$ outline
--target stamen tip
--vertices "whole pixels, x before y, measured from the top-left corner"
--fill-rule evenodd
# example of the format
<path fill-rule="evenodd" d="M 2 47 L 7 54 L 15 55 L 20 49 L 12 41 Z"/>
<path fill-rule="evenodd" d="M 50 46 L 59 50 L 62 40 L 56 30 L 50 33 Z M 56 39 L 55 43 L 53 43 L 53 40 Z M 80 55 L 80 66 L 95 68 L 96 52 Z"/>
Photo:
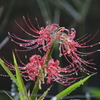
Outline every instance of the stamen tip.
<path fill-rule="evenodd" d="M 24 15 L 23 17 L 22 15 L 23 19 L 25 19 Z"/>
<path fill-rule="evenodd" d="M 76 74 L 77 75 L 78 75 L 77 71 Z"/>
<path fill-rule="evenodd" d="M 94 70 L 97 70 L 97 68 L 94 68 Z"/>
<path fill-rule="evenodd" d="M 90 75 L 90 73 L 87 73 L 87 75 Z"/>
<path fill-rule="evenodd" d="M 98 50 L 96 51 L 100 51 L 100 49 Z"/>
<path fill-rule="evenodd" d="M 15 40 L 11 39 L 12 42 Z"/>
<path fill-rule="evenodd" d="M 10 32 L 8 32 L 8 35 L 10 35 Z"/>
<path fill-rule="evenodd" d="M 17 49 L 15 49 L 15 52 L 17 52 Z"/>
<path fill-rule="evenodd" d="M 36 20 L 37 20 L 36 16 L 35 19 Z"/>

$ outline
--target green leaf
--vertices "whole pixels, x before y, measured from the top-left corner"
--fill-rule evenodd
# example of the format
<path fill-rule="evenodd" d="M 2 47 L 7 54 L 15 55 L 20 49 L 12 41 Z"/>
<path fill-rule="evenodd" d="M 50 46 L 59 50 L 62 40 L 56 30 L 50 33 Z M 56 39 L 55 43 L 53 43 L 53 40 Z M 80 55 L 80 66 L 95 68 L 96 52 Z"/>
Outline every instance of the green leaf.
<path fill-rule="evenodd" d="M 61 100 L 61 97 L 62 99 L 65 95 L 66 96 L 77 88 L 87 80 L 92 76 L 96 74 L 97 73 L 95 73 L 91 75 L 86 77 L 86 78 L 83 79 L 75 83 L 64 90 L 55 96 L 54 98 L 56 98 L 56 100 Z M 53 100 L 52 98 L 51 100 Z"/>
<path fill-rule="evenodd" d="M 15 83 L 17 86 L 17 81 L 15 77 L 6 65 L 5 65 L 3 60 L 1 59 L 0 58 L 0 63 L 3 68 L 7 73 L 10 77 L 11 78 L 11 80 L 12 78 Z"/>
<path fill-rule="evenodd" d="M 51 56 L 56 43 L 56 40 L 53 40 L 51 44 L 51 48 L 50 46 L 51 49 L 46 52 L 46 61 L 47 59 L 46 64 L 47 65 L 49 61 Z"/>
<path fill-rule="evenodd" d="M 15 69 L 17 82 L 18 89 L 20 94 L 19 94 L 20 96 L 20 100 L 31 100 L 29 96 L 28 97 L 28 92 L 27 94 L 26 88 L 23 81 L 22 77 L 18 68 L 18 65 L 14 54 L 13 52 L 13 57 Z"/>
<path fill-rule="evenodd" d="M 31 94 L 31 98 L 32 100 L 36 100 L 36 96 L 39 90 L 39 80 L 37 78 L 37 81 L 36 81 Z"/>
<path fill-rule="evenodd" d="M 39 98 L 36 100 L 44 100 L 45 96 L 47 95 L 49 90 L 50 90 L 51 86 L 43 93 L 43 95 Z"/>

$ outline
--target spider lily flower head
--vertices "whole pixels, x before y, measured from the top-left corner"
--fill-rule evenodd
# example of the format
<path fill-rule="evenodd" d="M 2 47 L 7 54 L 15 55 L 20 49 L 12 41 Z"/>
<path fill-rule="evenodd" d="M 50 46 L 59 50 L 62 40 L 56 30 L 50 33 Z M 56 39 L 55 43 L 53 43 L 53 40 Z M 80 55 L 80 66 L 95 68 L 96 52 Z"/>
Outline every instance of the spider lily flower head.
<path fill-rule="evenodd" d="M 95 63 L 92 63 L 91 60 L 87 61 L 86 61 L 81 57 L 86 56 L 87 56 L 99 51 L 100 51 L 100 50 L 97 50 L 90 52 L 87 53 L 78 51 L 78 48 L 87 48 L 95 46 L 100 44 L 100 42 L 90 45 L 85 45 L 92 40 L 97 34 L 98 32 L 90 39 L 87 41 L 83 43 L 80 43 L 83 41 L 87 39 L 90 35 L 89 35 L 85 37 L 85 35 L 82 37 L 76 40 L 74 40 L 76 35 L 76 30 L 73 28 L 71 28 L 70 32 L 67 28 L 67 30 L 65 28 L 62 32 L 62 29 L 59 35 L 57 32 L 57 40 L 58 40 L 60 44 L 59 48 L 60 52 L 59 56 L 62 57 L 60 56 L 64 56 L 69 63 L 74 67 L 78 67 L 80 71 L 87 73 L 87 74 L 92 73 L 92 72 L 88 70 L 84 67 L 83 68 L 83 64 L 88 67 L 92 68 L 93 69 L 97 69 L 93 67 L 90 65 L 95 65 Z M 65 31 L 69 32 L 67 33 L 69 34 L 65 34 L 64 30 Z M 70 57 L 70 61 L 69 59 Z"/>
<path fill-rule="evenodd" d="M 22 74 L 26 79 L 26 80 L 30 80 L 35 81 L 37 76 L 42 84 L 43 84 L 45 83 L 44 79 L 46 79 L 46 82 L 48 84 L 52 82 L 50 81 L 55 81 L 61 84 L 67 86 L 65 85 L 70 85 L 72 83 L 77 79 L 79 79 L 79 77 L 77 78 L 71 78 L 73 77 L 70 77 L 76 73 L 73 68 L 72 70 L 70 66 L 65 66 L 67 67 L 62 68 L 59 66 L 59 62 L 57 59 L 55 62 L 53 58 L 50 58 L 49 62 L 48 60 L 48 64 L 46 64 L 46 56 L 41 57 L 40 55 L 32 55 L 34 56 L 30 57 L 30 62 L 23 67 L 20 67 L 20 68 L 22 71 L 23 69 Z M 24 76 L 25 73 L 29 74 L 26 76 Z"/>
<path fill-rule="evenodd" d="M 92 65 L 96 65 L 90 61 L 86 61 L 81 57 L 86 56 L 87 56 L 92 54 L 98 51 L 100 51 L 100 50 L 97 50 L 90 52 L 87 53 L 78 51 L 78 48 L 87 48 L 95 46 L 100 44 L 100 42 L 99 42 L 95 44 L 89 45 L 85 45 L 89 42 L 96 36 L 98 32 L 91 38 L 87 41 L 83 43 L 82 42 L 87 39 L 90 35 L 87 35 L 87 34 L 83 36 L 78 39 L 75 40 L 76 34 L 76 30 L 73 28 L 71 28 L 71 30 L 66 29 L 65 27 L 61 27 L 57 24 L 55 24 L 47 25 L 46 27 L 42 27 L 38 29 L 40 30 L 35 29 L 30 20 L 28 16 L 28 23 L 27 20 L 24 18 L 26 17 L 23 17 L 24 21 L 28 27 L 32 32 L 36 33 L 36 36 L 29 33 L 25 30 L 16 22 L 19 27 L 26 33 L 36 39 L 30 40 L 22 39 L 18 37 L 15 35 L 13 35 L 9 34 L 12 40 L 12 41 L 21 46 L 27 49 L 27 51 L 37 48 L 40 50 L 41 49 L 45 51 L 45 52 L 51 49 L 53 40 L 55 40 L 60 44 L 59 48 L 60 54 L 59 52 L 59 57 L 60 57 L 64 56 L 69 63 L 72 67 L 72 68 L 75 67 L 77 68 L 78 65 L 79 70 L 88 74 L 88 73 L 92 73 L 90 71 L 83 67 L 83 65 L 87 66 L 94 69 L 97 69 L 91 66 Z M 25 43 L 20 43 L 14 40 L 19 40 L 23 42 Z M 24 50 L 18 50 L 21 51 L 26 51 Z"/>
<path fill-rule="evenodd" d="M 35 39 L 29 40 L 28 40 L 20 38 L 13 34 L 13 35 L 8 32 L 8 33 L 11 38 L 11 40 L 20 46 L 26 49 L 27 50 L 17 50 L 20 51 L 27 51 L 32 50 L 36 48 L 39 48 L 39 50 L 42 49 L 45 51 L 48 51 L 46 50 L 50 49 L 51 45 L 50 47 L 52 40 L 52 38 L 51 38 L 54 33 L 59 27 L 59 25 L 57 24 L 47 25 L 49 26 L 39 28 L 39 30 L 36 29 L 32 24 L 29 18 L 28 19 L 28 23 L 27 20 L 24 18 L 26 17 L 23 17 L 24 21 L 29 29 L 37 35 L 35 35 L 31 34 L 24 29 L 16 22 L 16 23 L 21 29 L 23 31 L 27 34 L 34 38 Z M 21 42 L 21 43 L 16 41 L 16 40 L 20 40 Z"/>
<path fill-rule="evenodd" d="M 83 78 L 81 77 L 76 77 L 78 78 L 71 77 L 75 74 L 76 74 L 75 70 L 77 70 L 78 72 L 78 70 L 73 68 L 73 70 L 70 65 L 66 66 L 67 67 L 62 68 L 59 66 L 59 62 L 57 59 L 55 62 L 53 58 L 50 58 L 49 62 L 48 60 L 48 64 L 46 64 L 46 56 L 41 57 L 40 55 L 34 55 L 30 57 L 29 61 L 30 62 L 24 65 L 25 66 L 20 66 L 18 67 L 22 76 L 24 77 L 26 81 L 31 81 L 29 80 L 34 81 L 39 80 L 40 88 L 42 83 L 43 84 L 44 84 L 46 79 L 46 84 L 50 84 L 52 80 L 53 81 L 54 81 L 66 86 L 71 84 L 77 80 L 78 79 Z M 15 69 L 14 65 L 6 61 L 5 62 L 5 63 L 10 70 L 15 71 Z"/>

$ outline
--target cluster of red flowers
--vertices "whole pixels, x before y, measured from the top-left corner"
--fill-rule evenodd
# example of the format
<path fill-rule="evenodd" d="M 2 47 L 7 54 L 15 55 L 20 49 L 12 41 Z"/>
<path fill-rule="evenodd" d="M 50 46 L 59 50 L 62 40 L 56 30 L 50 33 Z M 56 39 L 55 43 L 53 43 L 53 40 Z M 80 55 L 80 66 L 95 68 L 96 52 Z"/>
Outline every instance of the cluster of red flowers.
<path fill-rule="evenodd" d="M 44 78 L 48 79 L 47 80 L 46 83 L 50 83 L 52 81 L 50 80 L 55 81 L 61 84 L 66 85 L 70 84 L 76 80 L 77 79 L 79 78 L 69 78 L 68 76 L 75 74 L 75 72 L 72 72 L 75 70 L 71 69 L 70 70 L 70 66 L 64 67 L 66 68 L 62 68 L 59 66 L 59 62 L 58 60 L 54 61 L 53 57 L 52 59 L 51 57 L 47 65 L 45 64 L 46 58 L 46 56 L 41 57 L 40 55 L 32 55 L 34 56 L 30 57 L 30 62 L 23 67 L 19 67 L 20 70 L 23 70 L 22 74 L 23 76 L 26 72 L 28 75 L 23 77 L 27 78 L 25 79 L 27 80 L 31 80 L 35 81 L 37 76 L 40 75 L 40 81 L 41 79 L 43 84 L 44 82 Z M 67 75 L 65 74 L 64 76 L 64 73 L 67 73 Z M 67 81 L 71 80 L 70 81 L 70 82 Z M 41 70 L 41 75 L 40 73 Z"/>
<path fill-rule="evenodd" d="M 23 16 L 24 21 L 30 30 L 36 34 L 37 35 L 33 35 L 28 32 L 24 29 L 16 22 L 19 27 L 27 34 L 33 37 L 35 39 L 29 40 L 23 39 L 9 33 L 9 35 L 11 38 L 11 40 L 20 46 L 26 49 L 24 50 L 17 50 L 20 51 L 27 51 L 32 50 L 36 48 L 38 48 L 38 50 L 42 50 L 41 49 L 47 54 L 42 57 L 39 55 L 34 55 L 31 57 L 30 58 L 30 62 L 23 67 L 18 66 L 23 76 L 24 76 L 26 80 L 31 80 L 35 81 L 38 76 L 40 75 L 40 79 L 44 84 L 44 78 L 48 79 L 47 80 L 47 83 L 50 83 L 51 81 L 52 80 L 64 85 L 68 85 L 75 81 L 75 80 L 79 78 L 75 78 L 71 77 L 73 74 L 77 74 L 78 72 L 79 71 L 87 73 L 92 73 L 91 71 L 87 70 L 84 66 L 84 65 L 91 68 L 95 69 L 97 69 L 90 66 L 95 64 L 90 61 L 87 61 L 82 58 L 82 56 L 87 56 L 100 50 L 98 50 L 86 53 L 78 51 L 77 48 L 83 48 L 92 47 L 97 45 L 100 44 L 100 42 L 98 42 L 98 43 L 86 46 L 85 45 L 89 42 L 95 37 L 97 33 L 90 39 L 87 41 L 83 43 L 80 43 L 87 39 L 90 35 L 87 35 L 87 34 L 76 40 L 74 40 L 76 35 L 76 32 L 74 28 L 71 28 L 71 30 L 66 29 L 65 27 L 61 27 L 57 24 L 55 24 L 47 25 L 46 27 L 42 27 L 38 30 L 33 26 L 29 18 L 28 17 L 28 22 Z M 52 45 L 56 43 L 59 43 L 59 50 L 60 52 L 59 57 L 60 57 L 64 56 L 67 61 L 68 61 L 69 65 L 63 68 L 62 69 L 59 65 L 59 61 L 54 61 L 54 60 L 48 52 L 52 49 Z M 19 40 L 23 42 L 21 43 L 16 41 Z M 48 60 L 48 56 L 50 56 L 49 58 Z M 14 67 L 12 64 L 12 68 Z M 27 75 L 24 74 L 27 73 Z"/>

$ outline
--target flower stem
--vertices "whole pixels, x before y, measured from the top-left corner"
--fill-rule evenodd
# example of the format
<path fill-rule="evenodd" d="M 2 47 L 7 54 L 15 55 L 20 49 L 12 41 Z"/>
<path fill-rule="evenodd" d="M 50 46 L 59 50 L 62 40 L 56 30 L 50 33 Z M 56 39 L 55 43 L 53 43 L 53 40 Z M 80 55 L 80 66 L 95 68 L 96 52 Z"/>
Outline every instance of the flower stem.
<path fill-rule="evenodd" d="M 45 64 L 47 65 L 49 61 L 53 51 L 56 40 L 53 40 L 51 44 L 51 48 L 46 52 L 46 60 Z"/>
<path fill-rule="evenodd" d="M 36 95 L 38 92 L 39 89 L 41 89 L 40 87 L 42 86 L 40 86 L 42 81 L 40 78 L 40 75 L 41 75 L 41 69 L 40 68 L 39 74 L 36 81 L 31 94 L 32 97 L 31 98 L 32 98 L 32 100 L 35 100 L 36 99 L 36 96 L 32 96 L 33 94 Z M 47 65 L 50 59 L 51 56 L 54 48 L 54 45 L 55 45 L 55 40 L 52 41 L 52 43 L 51 43 L 51 48 L 46 52 L 46 61 L 45 62 L 44 65 Z M 45 72 L 44 72 L 44 75 L 45 75 Z M 42 78 L 45 78 L 41 76 Z M 43 70 L 42 70 L 43 71 Z M 43 72 L 42 73 L 43 73 Z M 41 82 L 40 82 L 41 81 Z"/>

